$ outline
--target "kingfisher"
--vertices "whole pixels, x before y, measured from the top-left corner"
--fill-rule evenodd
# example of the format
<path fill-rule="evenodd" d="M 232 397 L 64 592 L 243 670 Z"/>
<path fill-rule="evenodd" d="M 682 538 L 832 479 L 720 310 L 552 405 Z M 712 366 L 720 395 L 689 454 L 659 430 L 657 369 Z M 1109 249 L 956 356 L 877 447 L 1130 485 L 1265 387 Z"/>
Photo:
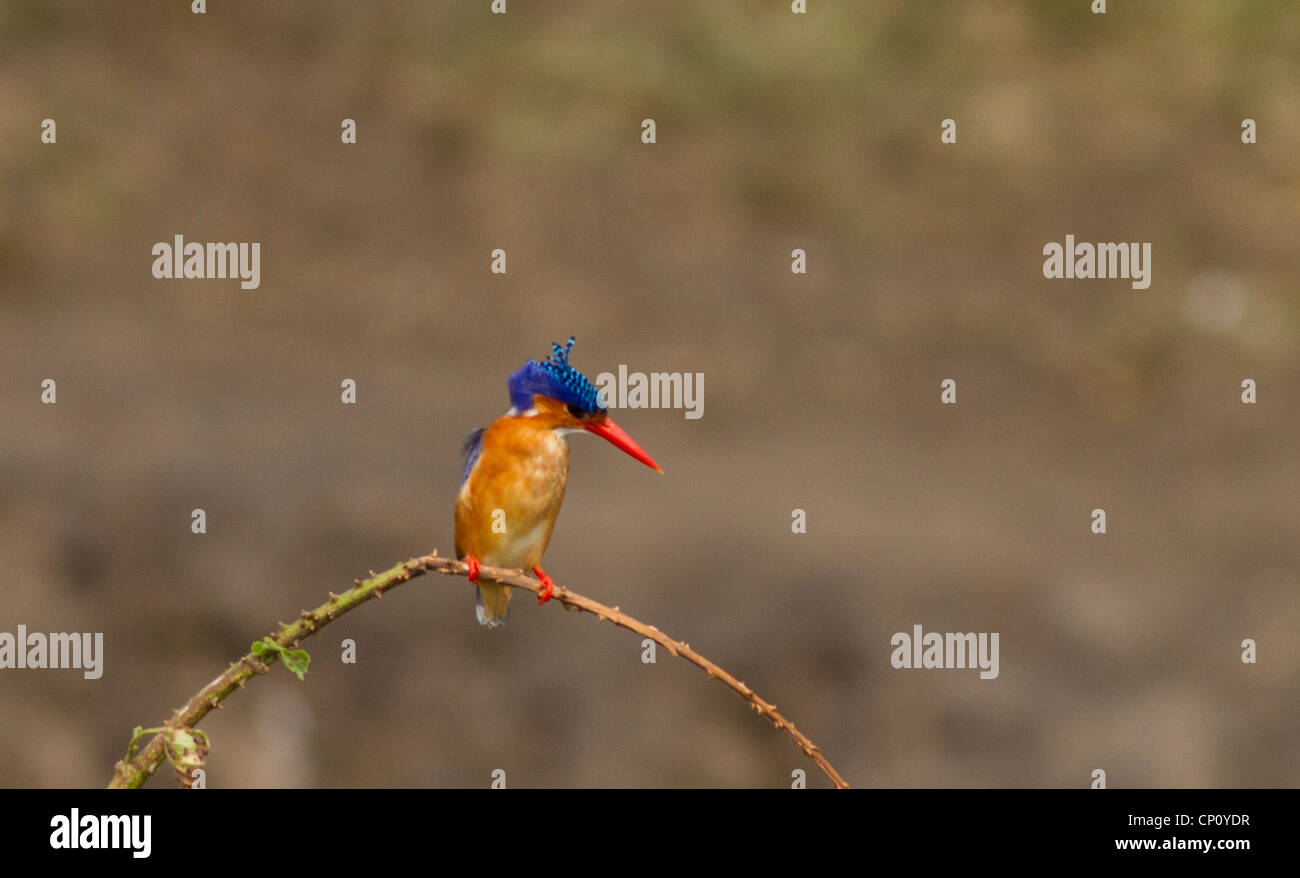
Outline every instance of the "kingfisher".
<path fill-rule="evenodd" d="M 509 377 L 510 409 L 486 428 L 472 432 L 465 444 L 466 459 L 455 507 L 455 546 L 457 557 L 469 566 L 469 580 L 478 584 L 476 614 L 479 623 L 493 629 L 506 624 L 511 589 L 503 585 L 477 582 L 480 563 L 507 568 L 531 568 L 542 584 L 539 605 L 551 599 L 555 582 L 539 566 L 550 539 L 565 493 L 569 460 L 567 433 L 587 432 L 600 436 L 635 459 L 662 474 L 663 470 L 638 444 L 608 416 L 606 403 L 588 378 L 569 364 L 569 355 L 576 340 L 571 336 L 564 347 L 552 342 L 553 353 L 543 363 L 531 359 Z"/>

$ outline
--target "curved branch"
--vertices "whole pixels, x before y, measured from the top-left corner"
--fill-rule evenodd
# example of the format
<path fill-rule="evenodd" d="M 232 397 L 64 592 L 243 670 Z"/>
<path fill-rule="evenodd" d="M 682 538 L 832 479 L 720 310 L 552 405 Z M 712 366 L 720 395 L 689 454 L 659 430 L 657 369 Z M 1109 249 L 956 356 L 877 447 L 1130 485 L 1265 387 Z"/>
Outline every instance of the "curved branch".
<path fill-rule="evenodd" d="M 798 747 L 841 789 L 849 786 L 816 746 L 772 705 L 727 671 L 693 650 L 687 643 L 670 638 L 656 628 L 600 603 L 556 584 L 552 597 L 566 608 L 584 611 L 655 641 L 673 655 L 687 660 L 730 688 L 755 710 L 792 738 Z M 268 672 L 271 668 L 254 652 L 249 652 L 182 705 L 134 758 L 117 761 L 109 788 L 140 788 L 166 758 L 166 741 L 169 730 L 192 728 L 212 709 L 221 708 L 225 699 L 255 675 Z M 279 628 L 267 637 L 279 647 L 292 648 L 341 615 L 428 571 L 464 577 L 469 572 L 466 564 L 435 552 L 412 559 L 365 580 L 356 580 L 353 588 L 337 596 L 331 592 L 329 601 L 310 611 L 303 611 L 298 620 L 288 625 L 279 622 Z M 479 580 L 541 593 L 541 583 L 517 571 L 480 565 Z"/>

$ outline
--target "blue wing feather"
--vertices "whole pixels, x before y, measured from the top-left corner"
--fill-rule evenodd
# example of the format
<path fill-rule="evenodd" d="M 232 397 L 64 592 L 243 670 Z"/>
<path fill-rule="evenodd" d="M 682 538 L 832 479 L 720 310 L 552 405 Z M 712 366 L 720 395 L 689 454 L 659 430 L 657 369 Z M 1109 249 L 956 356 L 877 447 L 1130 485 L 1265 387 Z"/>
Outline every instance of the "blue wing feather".
<path fill-rule="evenodd" d="M 462 475 L 461 485 L 467 480 L 471 471 L 481 452 L 482 444 L 482 438 L 485 428 L 478 428 L 470 433 L 465 440 L 462 451 L 466 456 L 466 460 Z"/>

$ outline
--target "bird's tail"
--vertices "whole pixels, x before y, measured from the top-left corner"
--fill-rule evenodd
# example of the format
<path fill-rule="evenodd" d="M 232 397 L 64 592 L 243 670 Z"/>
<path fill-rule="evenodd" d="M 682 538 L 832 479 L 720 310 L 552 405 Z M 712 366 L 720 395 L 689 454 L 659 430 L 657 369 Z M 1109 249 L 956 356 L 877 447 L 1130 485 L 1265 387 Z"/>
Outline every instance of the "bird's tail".
<path fill-rule="evenodd" d="M 503 585 L 482 583 L 478 585 L 477 594 L 476 617 L 480 624 L 494 629 L 503 626 L 508 618 L 508 607 L 511 589 Z"/>

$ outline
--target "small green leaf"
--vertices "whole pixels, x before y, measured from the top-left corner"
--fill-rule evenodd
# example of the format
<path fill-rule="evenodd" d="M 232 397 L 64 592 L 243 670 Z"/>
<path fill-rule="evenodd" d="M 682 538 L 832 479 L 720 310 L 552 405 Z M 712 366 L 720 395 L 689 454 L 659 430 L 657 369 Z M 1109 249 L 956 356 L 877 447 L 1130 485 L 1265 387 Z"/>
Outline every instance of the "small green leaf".
<path fill-rule="evenodd" d="M 207 735 L 199 729 L 173 728 L 167 731 L 166 746 L 166 756 L 172 764 L 179 784 L 186 789 L 192 788 L 195 782 L 195 772 L 203 768 L 210 745 Z"/>
<path fill-rule="evenodd" d="M 283 663 L 288 670 L 296 674 L 301 681 L 308 669 L 310 661 L 310 657 L 307 651 L 302 649 L 286 650 L 281 651 L 280 657 Z"/>
<path fill-rule="evenodd" d="M 311 658 L 305 649 L 287 649 L 267 638 L 263 640 L 253 643 L 251 649 L 260 658 L 266 661 L 273 661 L 276 654 L 288 670 L 297 675 L 300 680 L 304 679 Z"/>

